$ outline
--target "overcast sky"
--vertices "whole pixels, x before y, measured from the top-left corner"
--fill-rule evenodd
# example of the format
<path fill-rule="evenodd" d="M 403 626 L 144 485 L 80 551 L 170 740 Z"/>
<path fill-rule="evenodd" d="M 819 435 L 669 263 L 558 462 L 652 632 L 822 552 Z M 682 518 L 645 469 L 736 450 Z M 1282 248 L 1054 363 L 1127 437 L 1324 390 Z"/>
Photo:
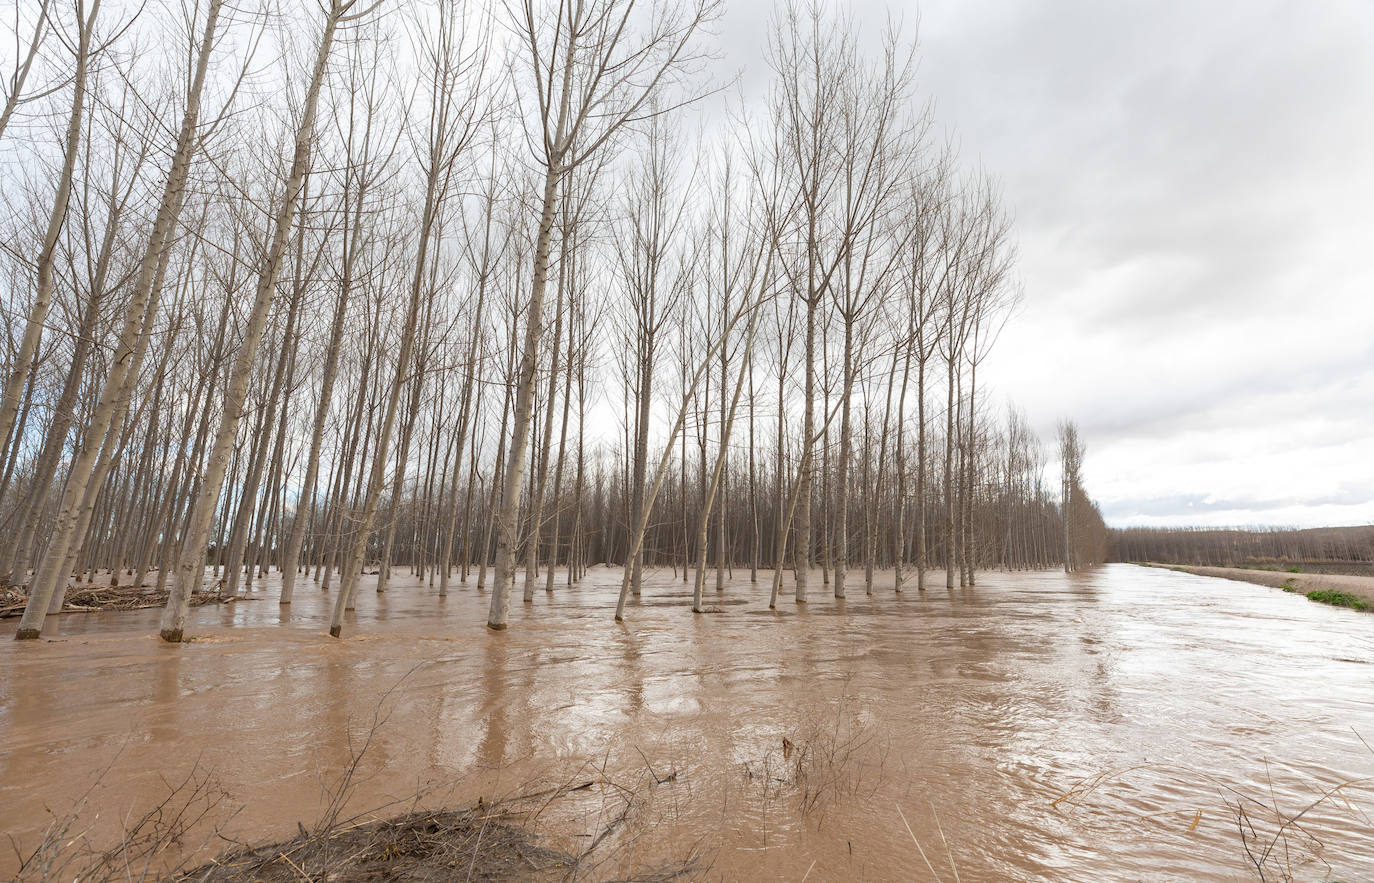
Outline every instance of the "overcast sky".
<path fill-rule="evenodd" d="M 1076 419 L 1088 446 L 1086 484 L 1111 524 L 1315 525 L 1374 521 L 1374 3 L 1369 0 L 1183 2 L 927 0 L 919 4 L 862 0 L 848 4 L 865 28 L 876 29 L 890 12 L 912 31 L 919 18 L 921 91 L 936 99 L 938 126 L 955 134 L 967 162 L 980 162 L 1000 179 L 1016 225 L 1025 298 L 984 373 L 1002 396 L 1022 405 L 1047 441 L 1062 415 Z M 732 3 L 721 28 L 727 60 L 744 69 L 745 84 L 768 76 L 759 55 L 766 36 L 766 4 Z"/>

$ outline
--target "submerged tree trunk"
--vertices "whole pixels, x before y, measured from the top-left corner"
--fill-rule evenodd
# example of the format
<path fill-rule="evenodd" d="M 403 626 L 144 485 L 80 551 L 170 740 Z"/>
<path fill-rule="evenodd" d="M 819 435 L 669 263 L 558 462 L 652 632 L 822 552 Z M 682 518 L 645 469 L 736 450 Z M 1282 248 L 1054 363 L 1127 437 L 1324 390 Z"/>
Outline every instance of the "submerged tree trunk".
<path fill-rule="evenodd" d="M 286 606 L 292 602 L 300 554 L 306 531 L 305 512 L 314 510 L 314 499 L 325 430 L 336 380 L 356 257 L 359 250 L 359 233 L 365 187 L 359 187 L 357 202 L 352 209 L 345 203 L 344 253 L 341 277 L 332 315 L 319 395 L 314 414 L 305 474 L 297 502 L 291 530 L 286 542 L 281 563 L 282 581 L 280 603 Z M 345 183 L 345 199 L 349 187 Z"/>
<path fill-rule="evenodd" d="M 548 480 L 548 471 L 556 402 L 563 331 L 563 303 L 567 288 L 568 241 L 565 235 L 561 241 L 562 257 L 554 307 L 555 317 L 545 408 L 545 417 L 536 486 L 531 504 L 526 552 L 526 574 L 522 600 L 527 603 L 533 601 L 537 569 L 537 558 L 542 532 L 543 511 Z"/>
<path fill-rule="evenodd" d="M 955 385 L 955 366 L 956 354 L 952 351 L 948 361 L 944 474 L 944 549 L 946 576 L 946 589 L 955 588 L 955 569 L 957 554 L 957 539 L 955 531 L 955 507 L 954 472 L 955 446 L 957 427 Z"/>
<path fill-rule="evenodd" d="M 155 283 L 166 268 L 168 239 L 184 200 L 182 195 L 195 143 L 201 96 L 217 24 L 220 0 L 211 1 L 173 157 L 147 246 L 143 252 L 110 367 L 80 450 L 70 469 L 57 522 L 45 558 L 38 571 L 48 570 L 44 578 L 37 574 L 16 638 L 37 638 L 60 579 L 65 586 L 67 553 L 76 539 L 90 476 L 95 471 L 103 440 L 130 383 L 129 369 L 147 343 L 148 307 Z M 84 59 L 99 0 L 94 2 L 86 28 L 82 28 L 78 82 L 84 84 Z M 16 365 L 28 358 L 22 352 Z"/>
<path fill-rule="evenodd" d="M 531 293 L 527 308 L 525 336 L 516 388 L 514 422 L 503 484 L 501 504 L 496 514 L 497 545 L 495 570 L 487 625 L 496 631 L 506 628 L 509 612 L 509 593 L 518 541 L 518 512 L 524 477 L 532 416 L 539 341 L 542 331 L 543 302 L 547 282 L 550 247 L 560 172 L 557 166 L 550 164 L 546 170 L 542 206 L 535 251 Z"/>
<path fill-rule="evenodd" d="M 703 613 L 702 599 L 707 563 L 707 535 L 712 509 L 726 464 L 730 438 L 741 394 L 750 370 L 750 353 L 753 327 L 751 326 L 751 339 L 746 341 L 742 365 L 738 372 L 727 411 L 723 412 L 719 446 L 698 525 L 698 547 L 692 609 L 694 613 Z M 722 383 L 721 394 L 724 403 L 725 387 Z M 724 551 L 720 550 L 720 556 L 724 559 Z"/>
<path fill-rule="evenodd" d="M 160 634 L 164 641 L 181 642 L 190 598 L 202 579 L 208 540 L 258 347 L 262 337 L 310 159 L 315 116 L 327 61 L 338 22 L 350 4 L 332 0 L 304 100 L 301 122 L 296 132 L 292 165 L 275 218 L 272 238 L 258 281 L 256 295 L 226 391 L 223 412 L 188 527 L 176 579 L 163 616 Z"/>

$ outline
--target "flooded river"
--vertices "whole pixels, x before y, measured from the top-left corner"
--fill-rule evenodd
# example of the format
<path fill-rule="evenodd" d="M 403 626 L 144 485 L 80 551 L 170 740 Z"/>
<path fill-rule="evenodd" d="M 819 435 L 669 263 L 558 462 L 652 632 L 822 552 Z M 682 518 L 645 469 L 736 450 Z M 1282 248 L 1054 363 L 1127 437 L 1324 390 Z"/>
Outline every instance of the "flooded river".
<path fill-rule="evenodd" d="M 154 637 L 158 611 L 62 615 L 45 642 L 0 641 L 0 827 L 25 849 L 89 791 L 75 830 L 104 845 L 197 764 L 228 794 L 199 828 L 249 842 L 286 837 L 320 817 L 329 790 L 366 742 L 348 798 L 349 813 L 385 806 L 456 805 L 586 780 L 595 785 L 550 801 L 527 825 L 555 847 L 575 851 L 620 817 L 591 876 L 622 877 L 692 860 L 703 879 L 1025 881 L 1040 880 L 1252 880 L 1262 860 L 1267 878 L 1374 880 L 1374 787 L 1358 782 L 1338 791 L 1277 834 L 1276 814 L 1289 818 L 1343 783 L 1373 774 L 1374 688 L 1374 618 L 1254 585 L 1115 564 L 1086 573 L 986 574 L 976 588 L 892 594 L 890 574 L 873 597 L 851 586 L 849 598 L 767 609 L 768 577 L 734 579 L 703 616 L 689 613 L 689 588 L 669 572 L 655 572 L 622 626 L 611 621 L 620 572 L 595 568 L 582 585 L 513 605 L 509 631 L 485 630 L 486 596 L 456 582 L 449 598 L 400 575 L 383 597 L 365 587 L 342 641 L 324 636 L 329 598 L 305 583 L 288 614 L 277 605 L 275 578 L 241 603 L 192 610 L 193 644 L 165 647 Z M 0 853 L 0 878 L 18 867 L 13 849 Z"/>

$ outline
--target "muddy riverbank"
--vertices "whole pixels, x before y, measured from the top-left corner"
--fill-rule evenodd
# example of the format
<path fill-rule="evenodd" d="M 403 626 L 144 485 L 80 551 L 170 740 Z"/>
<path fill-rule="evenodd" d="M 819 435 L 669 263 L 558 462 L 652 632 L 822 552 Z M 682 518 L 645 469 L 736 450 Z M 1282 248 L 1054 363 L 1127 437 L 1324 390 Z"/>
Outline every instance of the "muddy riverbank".
<path fill-rule="evenodd" d="M 1178 565 L 1151 565 L 1194 575 L 1235 580 L 1276 588 L 1289 588 L 1293 593 L 1304 594 L 1314 591 L 1335 591 L 1361 598 L 1368 605 L 1374 608 L 1374 576 L 1362 576 L 1339 574 L 1298 573 L 1285 571 L 1242 568 Z"/>
<path fill-rule="evenodd" d="M 184 843 L 203 859 L 235 843 L 284 841 L 322 816 L 356 757 L 344 814 L 467 806 L 502 796 L 593 780 L 521 820 L 542 847 L 576 856 L 617 819 L 592 878 L 616 878 L 693 861 L 701 879 L 927 879 L 996 880 L 1243 880 L 1255 877 L 1237 819 L 1268 842 L 1280 824 L 1268 806 L 1293 815 L 1332 788 L 1374 774 L 1374 704 L 1368 701 L 1374 643 L 1368 617 L 1184 573 L 1115 564 L 1084 573 L 986 574 L 976 588 L 893 594 L 889 573 L 876 594 L 767 609 L 768 581 L 731 580 L 710 614 L 689 613 L 690 590 L 669 573 L 655 572 L 622 626 L 611 622 L 619 571 L 594 569 L 583 585 L 513 605 L 510 630 L 495 634 L 484 627 L 487 597 L 457 583 L 447 600 L 414 580 L 398 579 L 385 596 L 365 588 L 342 641 L 324 636 L 330 596 L 304 585 L 289 611 L 275 604 L 276 579 L 260 585 L 258 603 L 200 607 L 191 612 L 192 644 L 168 647 L 155 638 L 157 611 L 63 615 L 42 642 L 0 642 L 0 828 L 31 849 L 47 825 L 87 794 L 78 829 L 106 844 L 194 768 L 209 772 L 226 797 Z M 1296 879 L 1374 878 L 1374 830 L 1354 809 L 1374 816 L 1373 793 L 1358 781 L 1310 811 L 1282 842 Z M 18 862 L 7 849 L 0 875 L 12 874 Z"/>

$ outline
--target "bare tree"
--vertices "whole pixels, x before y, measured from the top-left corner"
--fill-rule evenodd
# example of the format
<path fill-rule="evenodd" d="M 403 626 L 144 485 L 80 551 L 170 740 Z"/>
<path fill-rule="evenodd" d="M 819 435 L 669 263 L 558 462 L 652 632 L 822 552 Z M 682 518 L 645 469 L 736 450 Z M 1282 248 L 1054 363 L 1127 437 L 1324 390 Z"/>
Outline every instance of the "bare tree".
<path fill-rule="evenodd" d="M 0 112 L 0 138 L 2 138 L 16 108 L 25 100 L 24 89 L 35 60 L 50 28 L 49 11 L 51 0 L 38 0 L 37 8 L 33 10 L 32 35 L 24 52 L 16 56 L 14 67 L 3 87 L 4 104 Z M 19 23 L 16 19 L 16 39 L 19 38 Z"/>
<path fill-rule="evenodd" d="M 531 151 L 544 176 L 529 299 L 525 307 L 525 333 L 516 388 L 515 412 L 501 505 L 497 513 L 497 556 L 488 625 L 499 630 L 507 626 L 510 585 L 517 542 L 517 516 L 523 486 L 542 327 L 551 238 L 558 192 L 564 177 L 591 159 L 626 128 L 657 108 L 651 103 L 657 93 L 690 68 L 697 58 L 691 47 L 698 30 L 716 14 L 717 0 L 696 0 L 651 8 L 640 35 L 632 0 L 558 0 L 552 12 L 537 13 L 533 0 L 526 0 L 518 11 L 508 7 L 521 43 L 534 98 L 533 120 L 527 127 Z"/>
<path fill-rule="evenodd" d="M 350 86 L 346 128 L 342 138 L 346 155 L 341 186 L 338 282 L 309 443 L 305 472 L 290 533 L 286 541 L 281 563 L 282 578 L 280 604 L 291 604 L 307 524 L 306 511 L 313 512 L 325 432 L 338 374 L 348 308 L 357 282 L 358 261 L 370 229 L 367 216 L 370 197 L 394 154 L 394 141 L 389 146 L 373 126 L 379 105 L 370 81 L 358 82 L 362 75 L 359 63 L 350 67 Z"/>
<path fill-rule="evenodd" d="M 1081 480 L 1081 468 L 1084 449 L 1074 422 L 1069 419 L 1059 422 L 1058 432 L 1061 478 L 1061 508 L 1063 551 L 1063 565 L 1065 573 L 1070 573 L 1079 567 L 1075 558 L 1075 524 L 1074 511 Z"/>
<path fill-rule="evenodd" d="M 431 268 L 431 248 L 440 228 L 439 220 L 452 187 L 459 160 L 483 127 L 487 107 L 482 103 L 486 57 L 484 41 L 475 40 L 476 46 L 465 46 L 461 29 L 467 22 L 447 9 L 440 15 L 440 27 L 435 46 L 426 53 L 430 64 L 430 113 L 425 133 L 421 163 L 424 176 L 424 199 L 409 299 L 394 370 L 374 453 L 364 504 L 344 564 L 343 576 L 330 624 L 330 636 L 340 637 L 344 612 L 353 597 L 362 568 L 364 553 L 381 498 L 390 443 L 403 388 L 409 379 L 417 389 L 424 375 L 411 364 L 422 306 L 434 293 L 425 289 Z M 409 431 L 399 458 L 403 475 Z"/>
<path fill-rule="evenodd" d="M 240 420 L 259 343 L 262 338 L 310 161 L 316 111 L 328 60 L 337 29 L 369 11 L 356 9 L 361 0 L 329 0 L 295 136 L 292 160 L 279 203 L 273 216 L 269 247 L 259 272 L 255 296 L 225 392 L 222 414 L 187 527 L 175 583 L 169 597 L 159 632 L 164 641 L 181 642 L 191 594 L 199 586 L 203 577 L 206 550 L 236 431 Z"/>
<path fill-rule="evenodd" d="M 46 225 L 35 262 L 35 293 L 29 309 L 24 333 L 0 401 L 0 437 L 7 445 L 15 428 L 21 395 L 26 384 L 53 297 L 56 250 L 65 219 L 79 147 L 88 86 L 88 75 L 94 49 L 92 42 L 101 0 L 92 0 L 88 10 L 84 0 L 77 0 L 75 11 L 76 28 L 75 69 L 72 80 L 73 92 L 63 145 L 62 160 Z"/>
<path fill-rule="evenodd" d="M 70 470 L 57 522 L 44 559 L 38 569 L 16 638 L 37 638 L 60 579 L 65 586 L 70 548 L 78 535 L 78 525 L 95 504 L 87 487 L 110 426 L 119 424 L 115 413 L 121 401 L 126 400 L 129 377 L 138 375 L 135 366 L 146 349 L 150 325 L 148 305 L 159 275 L 165 273 L 168 238 L 184 203 L 183 192 L 196 141 L 201 96 L 214 43 L 221 1 L 210 0 L 202 35 L 196 50 L 196 60 L 180 129 L 154 224 L 140 262 L 133 295 L 127 306 L 114 357 L 77 459 Z M 84 84 L 84 58 L 99 1 L 95 0 L 88 21 L 79 34 L 84 46 L 78 52 L 78 81 Z M 70 185 L 70 168 L 64 173 Z"/>

